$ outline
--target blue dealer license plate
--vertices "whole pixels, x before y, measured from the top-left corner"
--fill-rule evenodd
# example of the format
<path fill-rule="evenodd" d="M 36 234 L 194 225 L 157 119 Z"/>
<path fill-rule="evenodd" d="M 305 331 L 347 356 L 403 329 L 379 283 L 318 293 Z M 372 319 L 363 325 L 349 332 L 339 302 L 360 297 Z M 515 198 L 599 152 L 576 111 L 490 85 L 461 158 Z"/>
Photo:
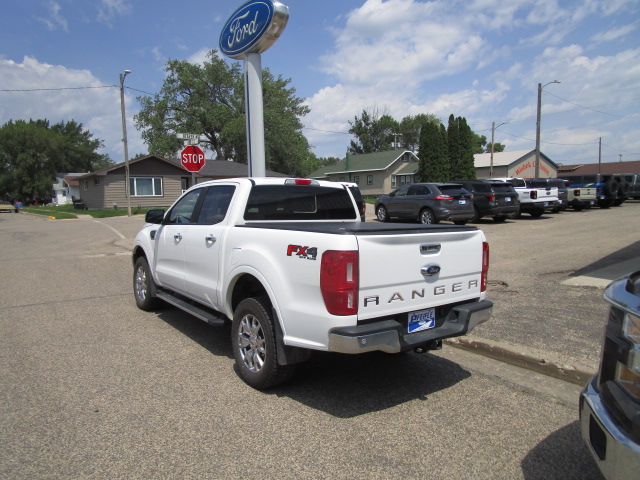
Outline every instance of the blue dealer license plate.
<path fill-rule="evenodd" d="M 408 333 L 413 333 L 433 328 L 435 327 L 435 308 L 431 308 L 423 310 L 414 312 L 408 314 Z"/>

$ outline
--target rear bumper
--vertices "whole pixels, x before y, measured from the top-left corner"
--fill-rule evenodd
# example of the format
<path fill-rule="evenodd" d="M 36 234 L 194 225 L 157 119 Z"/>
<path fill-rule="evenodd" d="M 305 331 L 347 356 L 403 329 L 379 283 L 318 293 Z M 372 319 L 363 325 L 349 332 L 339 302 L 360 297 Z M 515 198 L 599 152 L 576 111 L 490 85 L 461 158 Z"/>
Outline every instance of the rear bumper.
<path fill-rule="evenodd" d="M 492 217 L 496 216 L 509 215 L 513 215 L 517 214 L 520 210 L 520 205 L 503 205 L 501 206 L 495 206 L 491 207 L 484 211 L 482 216 Z"/>
<path fill-rule="evenodd" d="M 597 203 L 595 199 L 576 199 L 578 198 L 570 200 L 568 204 L 568 205 L 573 208 L 578 207 L 578 208 L 582 207 L 584 208 L 588 207 L 593 206 Z"/>
<path fill-rule="evenodd" d="M 595 376 L 585 388 L 580 397 L 579 408 L 582 437 L 585 443 L 606 479 L 611 480 L 635 478 L 640 470 L 640 446 L 630 439 L 624 431 L 620 429 L 604 405 L 601 397 L 595 386 Z"/>
<path fill-rule="evenodd" d="M 523 212 L 538 211 L 542 210 L 548 212 L 560 207 L 561 203 L 558 199 L 555 201 L 546 201 L 532 202 L 520 203 L 520 210 Z"/>
<path fill-rule="evenodd" d="M 405 328 L 397 320 L 382 320 L 378 322 L 350 327 L 341 327 L 332 329 L 329 333 L 329 351 L 351 354 L 357 354 L 372 351 L 381 351 L 389 353 L 398 353 L 402 351 L 409 350 L 428 344 L 436 340 L 464 335 L 480 324 L 488 320 L 491 314 L 493 303 L 485 300 L 460 305 L 453 308 L 453 314 L 440 326 L 432 329 L 410 334 L 406 333 Z"/>

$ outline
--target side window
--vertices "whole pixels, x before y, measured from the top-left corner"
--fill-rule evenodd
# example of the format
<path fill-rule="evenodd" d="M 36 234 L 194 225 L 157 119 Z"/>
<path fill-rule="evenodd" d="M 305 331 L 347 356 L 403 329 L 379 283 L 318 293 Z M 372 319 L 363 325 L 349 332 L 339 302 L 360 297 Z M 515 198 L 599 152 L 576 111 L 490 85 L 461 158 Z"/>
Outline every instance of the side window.
<path fill-rule="evenodd" d="M 204 189 L 200 188 L 188 193 L 178 201 L 170 211 L 167 223 L 170 224 L 188 224 L 192 223 L 192 220 L 198 200 Z"/>
<path fill-rule="evenodd" d="M 204 198 L 197 223 L 201 225 L 209 225 L 216 224 L 222 221 L 225 217 L 235 190 L 235 187 L 231 185 L 221 185 L 219 186 L 213 186 L 209 188 Z"/>
<path fill-rule="evenodd" d="M 409 191 L 409 186 L 405 186 L 400 188 L 395 191 L 395 196 L 403 196 L 407 195 L 408 189 Z"/>

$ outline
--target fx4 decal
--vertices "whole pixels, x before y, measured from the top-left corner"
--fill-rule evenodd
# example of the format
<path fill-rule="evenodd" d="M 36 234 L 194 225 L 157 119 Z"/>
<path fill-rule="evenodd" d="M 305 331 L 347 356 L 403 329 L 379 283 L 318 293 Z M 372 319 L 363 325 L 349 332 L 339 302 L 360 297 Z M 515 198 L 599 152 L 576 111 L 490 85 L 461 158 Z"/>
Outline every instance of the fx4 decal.
<path fill-rule="evenodd" d="M 305 258 L 309 260 L 316 260 L 317 254 L 317 247 L 313 247 L 294 245 L 288 245 L 287 250 L 287 256 L 291 256 L 295 254 L 299 258 Z"/>

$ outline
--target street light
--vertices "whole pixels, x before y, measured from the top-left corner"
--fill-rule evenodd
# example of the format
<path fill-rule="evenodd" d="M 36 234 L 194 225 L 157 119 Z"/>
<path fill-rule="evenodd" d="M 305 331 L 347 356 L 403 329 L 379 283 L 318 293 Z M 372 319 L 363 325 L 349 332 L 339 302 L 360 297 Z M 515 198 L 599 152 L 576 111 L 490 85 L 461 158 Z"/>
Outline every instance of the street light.
<path fill-rule="evenodd" d="M 121 107 L 122 123 L 124 151 L 125 169 L 125 192 L 127 200 L 128 217 L 132 217 L 130 194 L 130 177 L 128 155 L 128 150 L 126 126 L 126 122 L 124 98 L 124 81 L 126 76 L 131 73 L 131 70 L 123 70 L 125 72 L 120 74 L 120 91 Z"/>
<path fill-rule="evenodd" d="M 493 176 L 493 169 L 494 163 L 493 165 L 494 144 L 494 133 L 497 128 L 509 122 L 504 122 L 496 126 L 494 121 L 492 123 L 491 143 L 490 168 L 489 177 L 492 178 Z"/>
<path fill-rule="evenodd" d="M 538 82 L 537 107 L 536 137 L 535 162 L 535 178 L 539 178 L 540 152 L 540 135 L 541 113 L 541 97 L 543 88 L 548 85 L 554 83 L 561 83 L 560 81 L 556 80 L 547 83 L 544 85 Z"/>

